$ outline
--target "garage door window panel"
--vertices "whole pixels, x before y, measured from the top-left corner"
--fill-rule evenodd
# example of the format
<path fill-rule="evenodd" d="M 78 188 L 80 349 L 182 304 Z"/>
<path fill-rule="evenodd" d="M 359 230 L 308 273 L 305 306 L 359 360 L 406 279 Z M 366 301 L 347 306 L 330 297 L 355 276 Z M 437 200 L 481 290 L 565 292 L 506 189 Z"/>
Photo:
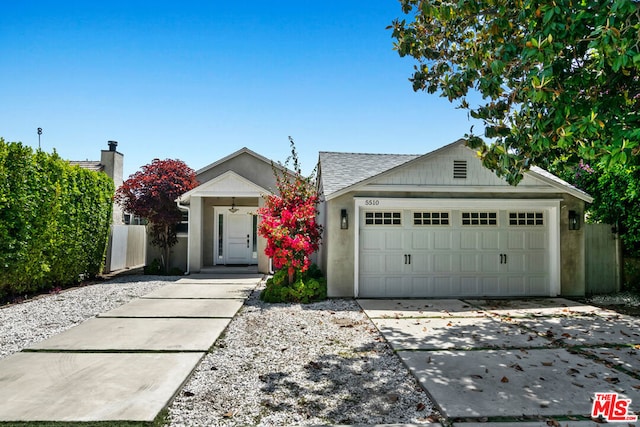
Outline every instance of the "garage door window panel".
<path fill-rule="evenodd" d="M 401 226 L 402 224 L 402 218 L 401 212 L 365 212 L 365 225 L 378 225 Z"/>
<path fill-rule="evenodd" d="M 461 212 L 461 226 L 498 226 L 498 212 Z"/>
<path fill-rule="evenodd" d="M 413 224 L 419 226 L 450 226 L 450 216 L 449 212 L 413 212 Z"/>
<path fill-rule="evenodd" d="M 545 226 L 544 216 L 544 212 L 509 212 L 509 226 Z"/>

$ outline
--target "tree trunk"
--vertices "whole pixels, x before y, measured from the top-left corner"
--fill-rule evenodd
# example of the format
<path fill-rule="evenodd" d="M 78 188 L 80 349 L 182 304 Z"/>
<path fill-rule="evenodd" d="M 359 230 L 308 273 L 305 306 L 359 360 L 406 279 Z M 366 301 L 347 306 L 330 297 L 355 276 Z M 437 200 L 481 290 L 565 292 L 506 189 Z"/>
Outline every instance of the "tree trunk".
<path fill-rule="evenodd" d="M 164 254 L 164 264 L 165 274 L 169 273 L 169 265 L 170 248 L 168 244 L 169 229 L 169 225 L 165 225 L 165 229 L 164 231 L 165 235 L 164 240 L 164 248 L 163 246 Z"/>

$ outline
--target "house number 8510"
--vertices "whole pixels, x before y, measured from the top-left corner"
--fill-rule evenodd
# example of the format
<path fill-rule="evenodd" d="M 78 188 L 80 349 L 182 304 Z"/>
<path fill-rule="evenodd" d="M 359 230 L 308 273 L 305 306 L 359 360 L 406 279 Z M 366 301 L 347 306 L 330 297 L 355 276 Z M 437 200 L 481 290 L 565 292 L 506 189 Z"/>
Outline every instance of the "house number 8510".
<path fill-rule="evenodd" d="M 380 204 L 380 201 L 378 200 L 372 199 L 368 199 L 366 200 L 365 201 L 365 205 L 368 206 L 376 206 Z"/>

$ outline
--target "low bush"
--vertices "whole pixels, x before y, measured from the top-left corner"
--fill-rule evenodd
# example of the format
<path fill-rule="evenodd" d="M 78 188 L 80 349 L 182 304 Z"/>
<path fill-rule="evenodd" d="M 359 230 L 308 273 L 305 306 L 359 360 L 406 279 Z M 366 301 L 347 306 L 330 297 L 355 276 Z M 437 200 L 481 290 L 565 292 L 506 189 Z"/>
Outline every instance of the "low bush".
<path fill-rule="evenodd" d="M 296 273 L 296 278 L 293 284 L 289 285 L 286 269 L 279 270 L 274 276 L 267 280 L 266 287 L 260 295 L 262 301 L 274 303 L 288 302 L 297 303 L 309 303 L 323 300 L 327 298 L 327 292 L 326 279 L 323 278 L 321 270 L 314 264 L 305 273 Z"/>
<path fill-rule="evenodd" d="M 640 259 L 636 258 L 625 258 L 624 263 L 623 284 L 622 289 L 626 291 L 631 291 L 636 293 L 640 292 Z"/>
<path fill-rule="evenodd" d="M 179 268 L 175 267 L 171 268 L 168 272 L 164 267 L 161 261 L 156 257 L 150 264 L 144 267 L 144 274 L 150 275 L 173 276 L 179 276 L 184 274 L 184 271 Z"/>

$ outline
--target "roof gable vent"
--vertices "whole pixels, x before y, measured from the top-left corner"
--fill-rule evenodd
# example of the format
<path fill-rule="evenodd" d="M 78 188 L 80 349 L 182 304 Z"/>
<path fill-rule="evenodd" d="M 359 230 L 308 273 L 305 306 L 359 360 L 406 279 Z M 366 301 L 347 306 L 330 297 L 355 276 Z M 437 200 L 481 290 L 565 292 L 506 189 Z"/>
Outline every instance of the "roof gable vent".
<path fill-rule="evenodd" d="M 467 178 L 467 161 L 465 160 L 454 160 L 453 163 L 453 178 L 456 179 L 463 179 Z"/>

